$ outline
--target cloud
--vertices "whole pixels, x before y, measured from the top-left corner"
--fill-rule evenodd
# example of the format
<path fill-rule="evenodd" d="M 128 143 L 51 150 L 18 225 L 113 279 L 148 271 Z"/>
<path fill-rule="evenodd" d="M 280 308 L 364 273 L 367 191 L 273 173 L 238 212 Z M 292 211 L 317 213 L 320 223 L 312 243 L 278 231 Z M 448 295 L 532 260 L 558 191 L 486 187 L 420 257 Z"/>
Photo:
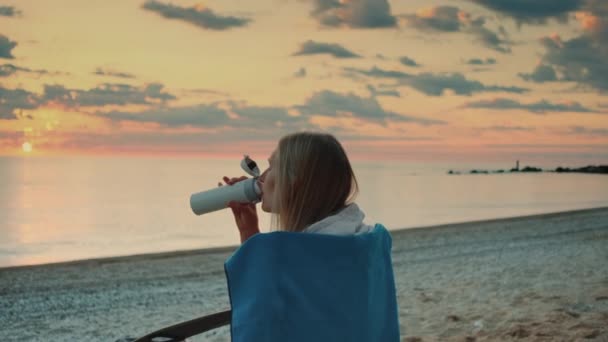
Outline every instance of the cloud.
<path fill-rule="evenodd" d="M 510 87 L 491 85 L 485 85 L 478 81 L 466 79 L 461 73 L 438 74 L 428 73 L 423 73 L 416 76 L 409 81 L 410 86 L 428 95 L 435 96 L 439 96 L 443 94 L 445 90 L 452 90 L 455 94 L 462 95 L 470 95 L 474 93 L 485 92 L 498 92 L 521 93 L 529 91 L 524 88 L 510 86 Z"/>
<path fill-rule="evenodd" d="M 110 70 L 105 70 L 101 68 L 97 68 L 95 72 L 93 72 L 93 74 L 101 76 L 109 76 L 114 77 L 131 79 L 136 78 L 133 74 L 132 74 L 121 72 Z"/>
<path fill-rule="evenodd" d="M 305 78 L 307 76 L 307 72 L 306 68 L 302 67 L 299 70 L 294 73 L 294 77 L 299 78 Z"/>
<path fill-rule="evenodd" d="M 385 125 L 390 122 L 405 122 L 423 125 L 436 125 L 446 123 L 438 120 L 415 117 L 399 114 L 385 110 L 374 97 L 361 97 L 352 93 L 342 94 L 328 90 L 323 90 L 312 95 L 303 104 L 286 107 L 266 106 L 252 106 L 243 101 L 230 101 L 201 104 L 195 106 L 154 108 L 136 113 L 131 112 L 117 111 L 106 113 L 99 112 L 94 115 L 117 122 L 122 121 L 129 121 L 147 123 L 156 123 L 166 127 L 189 126 L 203 128 L 216 128 L 220 127 L 265 130 L 278 128 L 290 130 L 315 129 L 320 128 L 312 122 L 313 116 L 318 116 L 352 118 L 381 125 Z"/>
<path fill-rule="evenodd" d="M 422 66 L 419 64 L 414 60 L 406 56 L 402 56 L 399 60 L 401 64 L 406 65 L 404 66 L 419 67 Z"/>
<path fill-rule="evenodd" d="M 407 14 L 401 15 L 401 18 L 405 19 L 406 23 L 411 27 L 421 30 L 445 32 L 459 32 L 465 27 L 464 12 L 460 11 L 458 7 L 450 6 L 438 6 L 424 9 L 415 14 Z"/>
<path fill-rule="evenodd" d="M 496 64 L 496 59 L 492 58 L 486 58 L 485 60 L 478 58 L 473 58 L 466 61 L 466 64 L 473 65 L 492 65 Z"/>
<path fill-rule="evenodd" d="M 310 123 L 309 117 L 300 113 L 297 115 L 291 115 L 288 113 L 294 108 L 288 107 L 262 106 L 252 106 L 245 103 L 229 102 L 231 112 L 238 115 L 239 120 L 234 123 L 234 126 L 243 127 L 257 127 L 261 129 L 276 127 L 284 128 L 293 130 L 300 129 L 314 129 L 316 126 Z"/>
<path fill-rule="evenodd" d="M 329 27 L 368 28 L 382 28 L 397 27 L 397 20 L 391 13 L 390 5 L 388 0 L 312 0 L 314 8 L 310 15 L 317 20 L 321 25 Z"/>
<path fill-rule="evenodd" d="M 403 72 L 395 70 L 386 70 L 376 67 L 378 66 L 374 66 L 369 70 L 367 70 L 349 67 L 343 68 L 347 75 L 358 74 L 374 78 L 404 79 L 412 77 L 414 75 Z"/>
<path fill-rule="evenodd" d="M 22 13 L 14 7 L 12 6 L 0 6 L 0 16 L 11 17 L 16 17 L 21 15 Z"/>
<path fill-rule="evenodd" d="M 50 142 L 38 142 L 38 147 L 42 149 L 61 149 L 65 150 L 74 149 L 80 150 L 85 149 L 93 152 L 100 149 L 105 151 L 109 149 L 123 153 L 149 151 L 174 154 L 185 153 L 208 153 L 215 154 L 219 151 L 237 156 L 245 151 L 249 153 L 256 153 L 262 145 L 269 149 L 273 148 L 273 144 L 282 136 L 287 133 L 280 130 L 232 129 L 215 129 L 211 132 L 203 130 L 177 131 L 171 129 L 143 131 L 132 131 L 117 127 L 110 132 L 85 132 L 81 133 L 75 132 L 60 141 Z M 13 146 L 23 141 L 21 139 L 11 145 Z"/>
<path fill-rule="evenodd" d="M 490 30 L 484 26 L 485 20 L 479 19 L 472 24 L 468 31 L 475 36 L 475 41 L 479 42 L 482 45 L 493 50 L 503 53 L 511 53 L 511 42 L 508 38 L 506 31 L 501 26 L 498 33 Z"/>
<path fill-rule="evenodd" d="M 200 5 L 191 7 L 181 7 L 171 4 L 166 4 L 153 0 L 147 0 L 142 6 L 142 8 L 157 13 L 165 18 L 184 21 L 204 29 L 215 30 L 226 30 L 237 27 L 242 27 L 248 25 L 252 19 L 232 16 L 222 16 L 217 14 L 210 9 Z"/>
<path fill-rule="evenodd" d="M 313 128 L 306 116 L 294 116 L 289 114 L 289 108 L 285 107 L 259 106 L 251 106 L 244 102 L 228 101 L 222 103 L 216 102 L 191 106 L 153 108 L 135 113 L 131 112 L 117 111 L 107 113 L 97 112 L 96 116 L 115 121 L 128 121 L 146 123 L 156 123 L 166 127 L 190 126 L 200 128 L 218 128 L 225 127 L 245 129 L 270 129 L 279 127 L 293 129 Z"/>
<path fill-rule="evenodd" d="M 556 71 L 551 66 L 540 64 L 534 69 L 532 73 L 519 73 L 518 75 L 523 79 L 527 81 L 531 81 L 533 82 L 540 83 L 552 81 L 557 81 Z"/>
<path fill-rule="evenodd" d="M 359 58 L 362 57 L 348 50 L 342 46 L 338 44 L 332 43 L 323 43 L 309 40 L 301 44 L 299 51 L 292 54 L 292 56 L 314 55 L 319 54 L 327 54 L 332 56 L 336 58 Z"/>
<path fill-rule="evenodd" d="M 17 119 L 18 110 L 29 109 L 35 109 L 52 102 L 71 108 L 88 107 L 98 107 L 108 105 L 128 105 L 132 104 L 147 105 L 152 105 L 163 104 L 167 101 L 177 99 L 174 95 L 163 91 L 163 84 L 152 83 L 140 88 L 122 84 L 103 84 L 99 86 L 88 90 L 72 89 L 68 89 L 61 85 L 51 85 L 45 84 L 43 94 L 39 95 L 22 89 L 8 89 L 0 86 L 0 118 L 7 119 Z"/>
<path fill-rule="evenodd" d="M 528 111 L 537 114 L 544 114 L 550 112 L 576 112 L 581 113 L 598 112 L 583 106 L 579 102 L 557 103 L 552 103 L 545 100 L 541 100 L 537 102 L 529 103 L 521 103 L 515 100 L 504 98 L 497 98 L 490 100 L 483 100 L 474 102 L 470 102 L 464 105 L 467 108 L 480 108 L 502 110 L 508 110 L 519 109 Z"/>
<path fill-rule="evenodd" d="M 527 131 L 533 131 L 536 129 L 531 127 L 513 126 L 489 126 L 491 127 L 482 128 L 485 130 L 489 130 L 503 132 L 508 132 Z"/>
<path fill-rule="evenodd" d="M 11 52 L 13 48 L 17 47 L 17 42 L 11 41 L 5 36 L 1 34 L 0 35 L 0 58 L 13 59 L 14 59 L 14 57 Z"/>
<path fill-rule="evenodd" d="M 197 89 L 181 89 L 178 91 L 180 94 L 197 95 L 210 95 L 222 97 L 227 97 L 230 95 L 229 93 L 211 89 L 199 88 Z"/>
<path fill-rule="evenodd" d="M 21 140 L 24 134 L 22 131 L 0 131 L 0 146 L 2 146 L 2 140 L 10 142 L 4 146 L 13 146 L 17 145 L 17 142 Z"/>
<path fill-rule="evenodd" d="M 162 91 L 164 85 L 157 83 L 151 83 L 142 88 L 138 88 L 127 84 L 111 84 L 107 83 L 88 90 L 72 89 L 68 89 L 61 85 L 45 85 L 44 88 L 43 100 L 56 102 L 69 107 L 98 106 L 113 105 L 144 104 L 151 104 L 159 102 L 163 102 L 176 99 L 174 95 Z"/>
<path fill-rule="evenodd" d="M 384 110 L 379 103 L 374 97 L 364 98 L 352 93 L 344 94 L 337 93 L 330 90 L 324 90 L 313 94 L 303 105 L 295 106 L 303 115 L 320 115 L 334 117 L 352 117 L 383 124 L 389 121 L 402 122 L 409 122 L 424 125 L 429 125 L 444 124 L 445 122 L 437 120 L 408 116 Z"/>
<path fill-rule="evenodd" d="M 131 121 L 145 123 L 157 123 L 168 127 L 183 126 L 218 127 L 229 125 L 231 121 L 226 110 L 220 108 L 215 104 L 202 104 L 197 106 L 155 108 L 136 113 L 116 111 L 105 113 L 98 113 L 95 115 L 114 121 Z"/>
<path fill-rule="evenodd" d="M 520 0 L 512 1 L 490 0 L 470 0 L 479 4 L 515 19 L 518 23 L 535 24 L 544 24 L 549 19 L 565 20 L 570 16 L 576 18 L 582 29 L 582 33 L 569 39 L 563 39 L 559 35 L 555 35 L 542 37 L 539 41 L 545 51 L 539 63 L 532 72 L 518 74 L 521 78 L 533 82 L 572 82 L 577 84 L 580 89 L 594 90 L 603 93 L 608 92 L 608 63 L 604 62 L 608 59 L 608 3 L 604 0 L 542 0 L 532 1 Z"/>
<path fill-rule="evenodd" d="M 568 17 L 568 13 L 579 10 L 584 6 L 586 0 L 537 0 L 533 1 L 525 0 L 511 0 L 507 1 L 501 0 L 470 0 L 470 1 L 495 11 L 503 15 L 513 18 L 516 22 L 520 24 L 524 23 L 529 24 L 545 24 L 548 19 L 555 19 L 561 22 L 567 21 Z"/>
<path fill-rule="evenodd" d="M 378 53 L 375 55 L 375 59 L 376 58 L 380 60 L 387 60 L 388 58 L 382 54 Z"/>
<path fill-rule="evenodd" d="M 502 53 L 510 53 L 512 43 L 508 38 L 507 32 L 501 27 L 497 33 L 491 30 L 486 27 L 486 19 L 482 17 L 473 18 L 470 14 L 453 6 L 436 6 L 421 10 L 414 14 L 405 14 L 400 16 L 406 23 L 410 27 L 420 30 L 430 32 L 449 33 L 460 32 L 472 35 L 476 41 L 489 48 Z"/>
<path fill-rule="evenodd" d="M 374 87 L 375 86 L 369 85 L 367 87 L 370 92 L 370 95 L 373 97 L 385 96 L 390 97 L 395 97 L 399 98 L 400 97 L 400 93 L 396 90 L 392 89 L 381 89 L 379 90 Z"/>
<path fill-rule="evenodd" d="M 40 104 L 40 100 L 37 95 L 28 91 L 21 89 L 8 89 L 0 86 L 0 119 L 11 120 L 20 118 L 18 111 L 25 109 L 36 109 Z"/>
<path fill-rule="evenodd" d="M 387 71 L 374 67 L 368 71 L 354 68 L 343 68 L 348 73 L 353 73 L 375 78 L 387 78 L 396 80 L 401 85 L 408 86 L 430 96 L 442 96 L 447 89 L 458 95 L 472 95 L 473 93 L 488 92 L 526 93 L 528 89 L 510 86 L 485 85 L 479 81 L 466 79 L 462 73 L 421 73 L 416 75 L 404 73 L 399 71 Z"/>
<path fill-rule="evenodd" d="M 18 72 L 33 73 L 41 75 L 49 74 L 50 73 L 46 70 L 35 70 L 27 68 L 16 66 L 12 64 L 2 64 L 4 65 L 0 65 L 0 77 L 8 77 Z"/>
<path fill-rule="evenodd" d="M 575 82 L 583 88 L 593 89 L 603 93 L 608 91 L 608 52 L 608 2 L 601 0 L 586 0 L 583 12 L 578 12 L 576 17 L 583 29 L 583 33 L 577 37 L 564 41 L 558 36 L 541 38 L 541 43 L 545 49 L 545 53 L 541 61 L 553 67 L 558 74 L 558 80 L 568 82 Z"/>
<path fill-rule="evenodd" d="M 565 133 L 568 134 L 576 135 L 591 136 L 608 137 L 608 129 L 606 128 L 589 128 L 582 126 L 571 126 L 567 132 Z"/>
<path fill-rule="evenodd" d="M 608 38 L 604 41 L 587 34 L 564 41 L 559 36 L 547 37 L 541 38 L 541 44 L 545 49 L 545 53 L 541 58 L 542 65 L 538 67 L 530 74 L 523 73 L 519 75 L 524 79 L 536 82 L 554 81 L 567 82 L 575 82 L 583 88 L 587 88 L 594 89 L 600 92 L 607 92 L 608 90 L 608 56 Z"/>

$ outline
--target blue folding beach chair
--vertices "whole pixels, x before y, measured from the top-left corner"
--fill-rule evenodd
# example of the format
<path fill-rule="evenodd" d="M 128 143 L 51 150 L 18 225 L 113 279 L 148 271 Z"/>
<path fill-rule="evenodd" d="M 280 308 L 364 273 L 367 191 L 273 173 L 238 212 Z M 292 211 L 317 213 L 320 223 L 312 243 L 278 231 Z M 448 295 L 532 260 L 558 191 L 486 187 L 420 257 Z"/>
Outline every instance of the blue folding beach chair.
<path fill-rule="evenodd" d="M 389 232 L 381 225 L 376 225 L 372 232 L 346 236 L 284 232 L 275 232 L 255 235 L 242 244 L 225 263 L 225 267 L 231 310 L 221 312 L 171 326 L 139 338 L 134 342 L 175 342 L 229 324 L 232 342 L 267 341 L 337 341 L 360 342 L 377 341 L 388 342 L 399 341 L 399 326 L 396 296 L 391 257 L 391 238 Z"/>

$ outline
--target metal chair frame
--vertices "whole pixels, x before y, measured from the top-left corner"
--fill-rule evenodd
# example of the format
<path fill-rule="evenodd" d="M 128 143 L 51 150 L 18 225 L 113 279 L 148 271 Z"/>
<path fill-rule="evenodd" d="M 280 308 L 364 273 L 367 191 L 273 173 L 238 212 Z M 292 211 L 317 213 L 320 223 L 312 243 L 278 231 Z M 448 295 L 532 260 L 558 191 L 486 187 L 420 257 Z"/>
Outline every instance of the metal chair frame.
<path fill-rule="evenodd" d="M 134 340 L 133 342 L 181 342 L 190 337 L 227 325 L 231 324 L 231 310 L 228 310 L 197 318 L 166 327 Z"/>

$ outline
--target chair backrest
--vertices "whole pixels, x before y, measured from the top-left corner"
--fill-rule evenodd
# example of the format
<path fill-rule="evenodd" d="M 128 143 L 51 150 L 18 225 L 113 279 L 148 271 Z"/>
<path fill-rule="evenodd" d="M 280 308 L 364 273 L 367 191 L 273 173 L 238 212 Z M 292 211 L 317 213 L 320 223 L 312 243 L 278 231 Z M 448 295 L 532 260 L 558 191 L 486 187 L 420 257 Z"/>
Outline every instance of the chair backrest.
<path fill-rule="evenodd" d="M 225 263 L 228 291 L 232 309 L 181 323 L 159 330 L 138 339 L 133 342 L 174 342 L 183 341 L 187 338 L 225 325 L 230 324 L 232 341 L 349 341 L 366 342 L 371 341 L 398 342 L 400 334 L 391 252 L 392 240 L 388 231 L 381 225 L 377 225 L 372 232 L 350 236 L 338 236 L 281 232 L 258 234 L 245 242 Z"/>
<path fill-rule="evenodd" d="M 371 341 L 399 342 L 398 310 L 391 256 L 391 236 L 387 229 L 378 223 L 371 232 L 343 236 L 323 234 L 287 232 L 273 232 L 255 235 L 246 241 L 225 263 L 228 290 L 232 312 L 231 325 L 231 337 L 233 342 L 267 341 L 288 341 L 292 342 L 329 341 L 367 342 Z"/>

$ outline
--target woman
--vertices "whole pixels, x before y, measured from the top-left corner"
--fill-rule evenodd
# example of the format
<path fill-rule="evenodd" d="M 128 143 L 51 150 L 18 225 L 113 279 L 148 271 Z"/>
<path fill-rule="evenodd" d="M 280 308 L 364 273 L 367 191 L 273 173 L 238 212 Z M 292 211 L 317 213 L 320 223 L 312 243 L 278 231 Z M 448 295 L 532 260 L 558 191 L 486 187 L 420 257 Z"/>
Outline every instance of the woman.
<path fill-rule="evenodd" d="M 364 215 L 352 201 L 358 190 L 356 179 L 345 152 L 337 140 L 332 135 L 306 132 L 284 136 L 269 159 L 269 166 L 259 178 L 262 194 L 262 209 L 273 214 L 273 224 L 279 231 L 260 234 L 256 208 L 254 204 L 230 203 L 243 243 L 225 263 L 225 269 L 231 306 L 231 334 L 233 342 L 248 341 L 342 341 L 356 342 L 377 341 L 399 341 L 399 328 L 396 297 L 391 258 L 391 236 L 382 225 L 368 226 L 363 223 Z M 231 185 L 247 177 L 233 178 L 224 177 L 225 183 Z"/>
<path fill-rule="evenodd" d="M 352 202 L 358 191 L 358 185 L 350 163 L 344 150 L 338 141 L 330 134 L 304 132 L 284 136 L 269 159 L 269 166 L 259 178 L 259 184 L 262 191 L 262 210 L 274 214 L 273 219 L 274 226 L 282 231 L 319 233 L 341 235 L 369 232 L 374 227 L 363 224 L 364 213 Z M 259 232 L 258 217 L 255 204 L 231 202 L 228 206 L 232 209 L 242 242 Z M 246 177 L 234 178 L 223 177 L 224 183 L 231 185 L 247 178 Z"/>

